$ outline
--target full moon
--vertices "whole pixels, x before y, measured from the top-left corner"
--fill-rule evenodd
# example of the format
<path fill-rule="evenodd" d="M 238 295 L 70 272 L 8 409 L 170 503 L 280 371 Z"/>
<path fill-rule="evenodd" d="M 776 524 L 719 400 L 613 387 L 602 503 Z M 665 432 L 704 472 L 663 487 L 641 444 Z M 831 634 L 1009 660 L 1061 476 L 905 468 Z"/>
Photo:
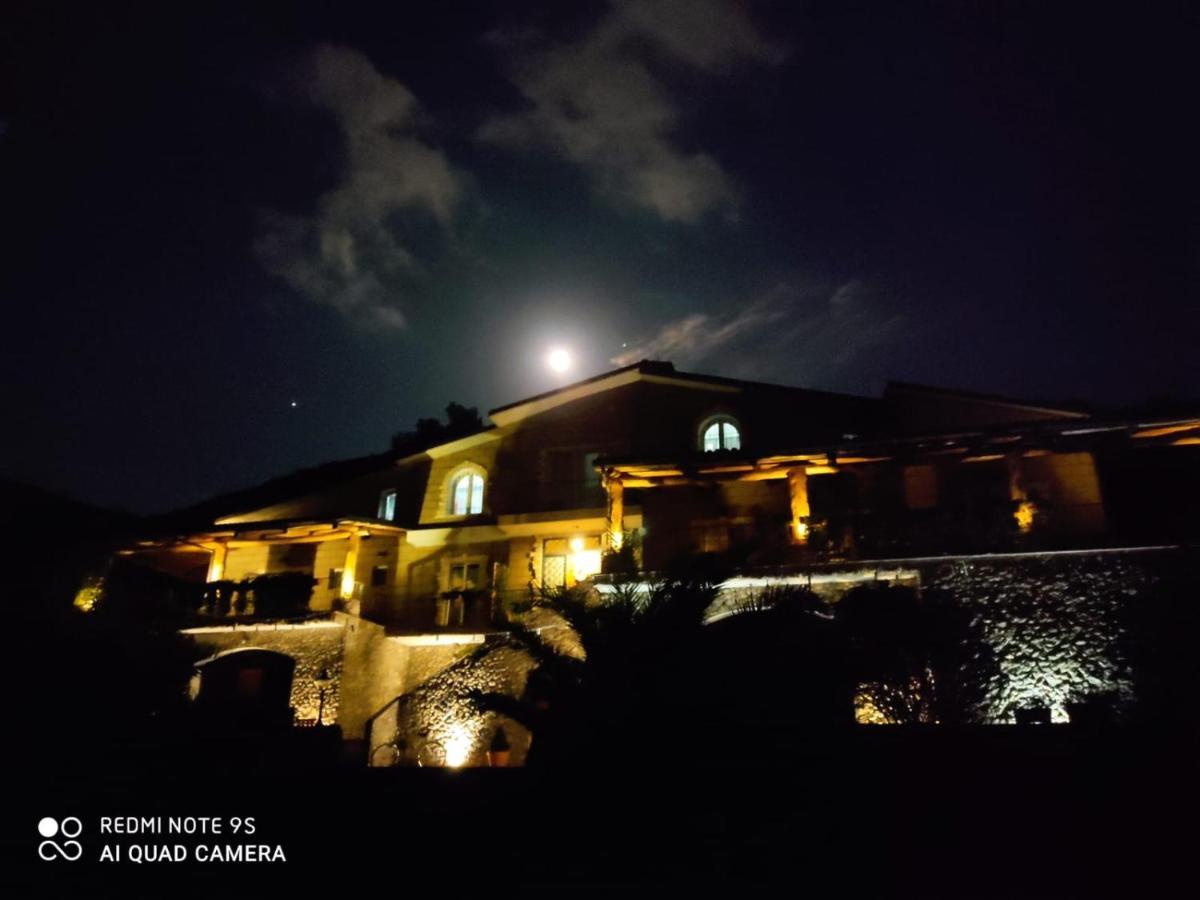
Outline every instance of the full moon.
<path fill-rule="evenodd" d="M 570 369 L 572 364 L 572 359 L 571 355 L 567 349 L 559 347 L 551 350 L 546 358 L 546 363 L 551 370 L 557 373 L 564 373 Z"/>

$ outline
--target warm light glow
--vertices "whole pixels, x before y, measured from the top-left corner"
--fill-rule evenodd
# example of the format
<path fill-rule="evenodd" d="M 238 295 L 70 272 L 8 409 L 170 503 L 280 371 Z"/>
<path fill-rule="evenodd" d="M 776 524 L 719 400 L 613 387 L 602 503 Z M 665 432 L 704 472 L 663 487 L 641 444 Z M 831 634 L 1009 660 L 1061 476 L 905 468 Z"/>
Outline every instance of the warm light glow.
<path fill-rule="evenodd" d="M 570 548 L 575 553 L 581 552 L 585 546 L 583 538 L 579 536 L 576 536 L 570 539 Z"/>
<path fill-rule="evenodd" d="M 1036 513 L 1036 505 L 1031 501 L 1026 500 L 1019 503 L 1014 515 L 1018 528 L 1021 533 L 1027 533 L 1032 530 Z"/>
<path fill-rule="evenodd" d="M 808 496 L 807 481 L 808 476 L 804 468 L 798 467 L 787 471 L 789 495 L 789 501 L 793 539 L 799 544 L 807 543 L 809 530 L 807 520 L 811 512 Z"/>
<path fill-rule="evenodd" d="M 89 578 L 78 591 L 74 599 L 74 607 L 86 613 L 92 612 L 99 601 L 103 590 L 103 578 Z"/>
<path fill-rule="evenodd" d="M 838 474 L 839 470 L 835 466 L 821 465 L 805 466 L 805 471 L 807 475 Z"/>
<path fill-rule="evenodd" d="M 473 741 L 473 737 L 470 730 L 464 724 L 454 724 L 442 743 L 445 750 L 445 763 L 448 767 L 457 768 L 464 766 L 469 761 Z"/>
<path fill-rule="evenodd" d="M 567 372 L 572 366 L 573 361 L 570 353 L 567 349 L 560 347 L 552 349 L 547 356 L 546 361 L 548 367 L 553 371 L 560 374 Z"/>
<path fill-rule="evenodd" d="M 1134 433 L 1132 437 L 1138 439 L 1160 437 L 1176 433 L 1192 430 L 1200 426 L 1200 422 L 1192 421 L 1184 423 L 1146 429 Z"/>
<path fill-rule="evenodd" d="M 348 543 L 347 551 L 343 566 L 343 570 L 339 593 L 341 598 L 345 600 L 354 600 L 356 585 L 356 574 L 358 559 L 361 547 L 361 537 L 356 533 L 351 536 Z"/>
<path fill-rule="evenodd" d="M 207 582 L 221 581 L 224 576 L 225 566 L 228 548 L 226 544 L 222 543 L 212 547 L 210 551 L 211 555 L 208 569 L 206 577 Z"/>
<path fill-rule="evenodd" d="M 885 725 L 892 724 L 885 714 L 876 706 L 866 685 L 860 685 L 854 697 L 854 713 L 856 725 Z"/>
<path fill-rule="evenodd" d="M 573 573 L 576 581 L 582 581 L 591 576 L 601 572 L 601 553 L 599 549 L 594 550 L 580 550 L 573 553 L 572 558 Z"/>

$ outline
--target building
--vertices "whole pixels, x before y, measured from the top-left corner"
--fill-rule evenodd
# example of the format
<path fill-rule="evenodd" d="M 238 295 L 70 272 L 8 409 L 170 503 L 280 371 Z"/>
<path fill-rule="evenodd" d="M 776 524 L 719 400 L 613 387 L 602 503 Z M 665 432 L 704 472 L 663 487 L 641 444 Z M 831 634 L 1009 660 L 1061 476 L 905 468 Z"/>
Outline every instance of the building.
<path fill-rule="evenodd" d="M 451 648 L 478 641 L 504 625 L 506 607 L 533 591 L 574 585 L 617 567 L 658 573 L 702 552 L 736 570 L 768 576 L 815 564 L 994 552 L 1094 548 L 1194 539 L 1198 532 L 1190 514 L 1174 514 L 1181 490 L 1195 496 L 1200 418 L 1100 420 L 1085 412 L 893 382 L 881 398 L 863 398 L 677 371 L 670 363 L 644 361 L 489 411 L 490 424 L 473 434 L 402 457 L 282 503 L 222 515 L 203 528 L 146 536 L 124 552 L 144 563 L 218 584 L 239 584 L 258 576 L 296 571 L 316 580 L 307 609 L 326 618 L 306 627 L 342 628 L 341 652 L 321 651 L 342 668 L 338 699 L 330 707 L 352 737 L 391 699 L 454 658 Z M 235 603 L 227 611 L 234 624 L 209 621 L 197 632 L 219 649 L 252 642 L 253 608 Z M 348 648 L 355 641 L 369 658 L 379 642 L 405 657 L 381 677 L 378 658 L 353 674 Z"/>

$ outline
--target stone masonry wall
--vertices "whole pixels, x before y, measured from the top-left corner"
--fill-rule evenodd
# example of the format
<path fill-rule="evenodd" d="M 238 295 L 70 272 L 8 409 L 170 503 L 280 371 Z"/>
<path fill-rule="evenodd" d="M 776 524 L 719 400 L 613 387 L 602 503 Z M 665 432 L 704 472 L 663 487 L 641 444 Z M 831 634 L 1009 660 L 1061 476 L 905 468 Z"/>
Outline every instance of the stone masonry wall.
<path fill-rule="evenodd" d="M 986 721 L 1013 722 L 1016 708 L 1049 707 L 1053 721 L 1068 721 L 1067 706 L 1101 694 L 1111 696 L 1120 710 L 1134 704 L 1132 663 L 1126 651 L 1127 605 L 1143 602 L 1155 583 L 1155 556 L 1143 553 L 1100 552 L 1088 554 L 1052 554 L 1004 559 L 964 559 L 924 568 L 923 587 L 948 591 L 973 617 L 972 627 L 993 650 L 999 670 L 986 687 Z"/>
<path fill-rule="evenodd" d="M 1136 661 L 1130 658 L 1128 635 L 1133 616 L 1153 600 L 1164 564 L 1179 565 L 1181 551 L 1143 552 L 1091 551 L 1084 553 L 1056 553 L 916 560 L 822 568 L 819 572 L 740 580 L 714 607 L 716 614 L 727 613 L 769 584 L 809 585 L 829 603 L 866 580 L 881 580 L 946 592 L 971 615 L 970 638 L 987 644 L 996 661 L 980 715 L 982 722 L 1014 722 L 1015 710 L 1037 706 L 1050 708 L 1053 721 L 1067 721 L 1071 705 L 1099 695 L 1112 700 L 1118 713 L 1135 706 Z M 485 764 L 487 745 L 501 723 L 511 744 L 513 764 L 520 763 L 529 745 L 529 735 L 513 723 L 475 714 L 463 697 L 469 689 L 520 694 L 531 667 L 525 654 L 499 646 L 469 664 L 465 658 L 478 648 L 477 644 L 413 646 L 386 635 L 379 625 L 339 613 L 334 619 L 319 622 L 192 629 L 185 633 L 213 654 L 240 647 L 259 647 L 286 653 L 298 662 L 292 697 L 298 718 L 315 718 L 318 700 L 314 676 L 324 667 L 335 679 L 326 696 L 326 722 L 339 721 L 349 741 L 367 737 L 374 745 L 397 734 L 438 741 L 452 764 Z M 372 725 L 372 735 L 362 733 L 372 716 L 392 709 Z"/>
<path fill-rule="evenodd" d="M 323 668 L 335 679 L 325 692 L 324 723 L 329 724 L 337 721 L 340 698 L 340 685 L 343 663 L 343 640 L 344 624 L 339 621 L 319 621 L 315 622 L 227 626 L 190 629 L 183 632 L 212 655 L 240 648 L 254 647 L 283 653 L 293 658 L 296 664 L 290 700 L 297 719 L 316 719 L 319 706 L 319 689 L 314 679 Z"/>

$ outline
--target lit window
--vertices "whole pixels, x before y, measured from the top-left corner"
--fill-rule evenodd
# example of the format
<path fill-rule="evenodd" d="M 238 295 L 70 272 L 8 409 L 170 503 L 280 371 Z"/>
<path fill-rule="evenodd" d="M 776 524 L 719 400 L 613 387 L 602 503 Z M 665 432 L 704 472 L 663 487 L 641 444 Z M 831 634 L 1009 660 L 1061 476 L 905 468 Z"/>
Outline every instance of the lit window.
<path fill-rule="evenodd" d="M 479 474 L 474 472 L 466 472 L 453 479 L 451 486 L 451 512 L 455 515 L 473 515 L 482 513 L 482 503 L 484 487 L 483 477 Z"/>
<path fill-rule="evenodd" d="M 378 518 L 389 521 L 394 521 L 395 519 L 397 492 L 394 490 L 384 491 L 380 498 L 379 505 Z"/>
<path fill-rule="evenodd" d="M 740 450 L 740 432 L 734 420 L 726 418 L 712 420 L 706 424 L 702 432 L 702 448 L 706 453 L 721 450 Z"/>

